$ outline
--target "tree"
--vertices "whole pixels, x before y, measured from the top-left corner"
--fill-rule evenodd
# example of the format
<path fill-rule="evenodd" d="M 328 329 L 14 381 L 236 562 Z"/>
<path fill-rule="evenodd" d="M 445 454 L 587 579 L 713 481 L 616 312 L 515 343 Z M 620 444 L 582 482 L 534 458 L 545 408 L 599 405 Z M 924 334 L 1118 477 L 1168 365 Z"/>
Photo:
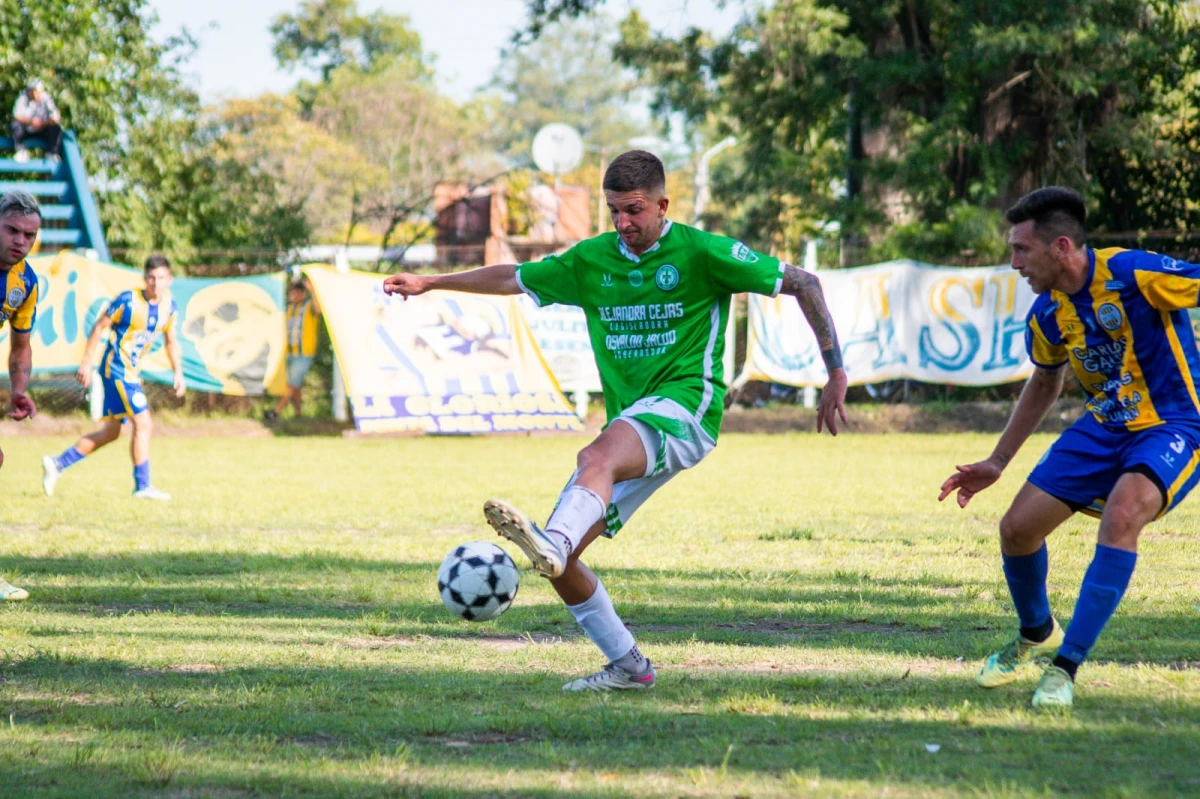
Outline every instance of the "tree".
<path fill-rule="evenodd" d="M 642 72 L 655 88 L 657 109 L 678 111 L 691 121 L 712 120 L 741 139 L 740 170 L 718 170 L 717 185 L 744 198 L 729 210 L 728 222 L 751 237 L 789 240 L 822 220 L 838 220 L 846 233 L 880 232 L 883 222 L 916 222 L 945 229 L 953 240 L 957 219 L 983 231 L 978 215 L 958 210 L 966 206 L 997 210 L 1036 185 L 1062 182 L 1083 189 L 1104 224 L 1113 224 L 1134 207 L 1142 224 L 1183 221 L 1177 212 L 1196 172 L 1191 122 L 1197 101 L 1193 76 L 1200 67 L 1200 30 L 1190 5 L 1156 0 L 1084 0 L 1066 5 L 1027 0 L 969 4 L 944 0 L 776 0 L 719 42 L 694 29 L 675 39 L 654 35 L 635 13 L 624 20 L 618 58 Z M 552 17 L 592 12 L 603 0 L 531 0 L 531 33 Z M 1098 174 L 1115 184 L 1098 188 Z M 1200 223 L 1192 208 L 1187 225 Z"/>

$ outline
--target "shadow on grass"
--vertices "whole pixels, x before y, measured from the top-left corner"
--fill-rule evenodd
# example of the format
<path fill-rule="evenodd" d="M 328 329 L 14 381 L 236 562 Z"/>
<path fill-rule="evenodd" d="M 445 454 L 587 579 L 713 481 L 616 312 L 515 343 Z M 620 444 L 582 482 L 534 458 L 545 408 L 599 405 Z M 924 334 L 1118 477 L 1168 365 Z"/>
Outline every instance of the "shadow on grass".
<path fill-rule="evenodd" d="M 342 437 L 345 431 L 355 429 L 353 422 L 340 422 L 333 419 L 306 417 L 288 417 L 272 422 L 267 422 L 263 424 L 276 437 Z"/>
<path fill-rule="evenodd" d="M 23 586 L 32 591 L 35 607 L 93 617 L 167 613 L 182 616 L 220 616 L 253 620 L 326 619 L 340 623 L 361 622 L 376 636 L 413 636 L 473 640 L 499 635 L 515 638 L 526 633 L 578 634 L 568 614 L 553 599 L 535 604 L 526 596 L 495 623 L 460 626 L 444 612 L 435 594 L 435 564 L 366 559 L 313 552 L 290 556 L 245 552 L 205 553 L 137 553 L 100 557 L 5 557 L 5 570 L 21 574 Z M 698 571 L 609 568 L 602 572 L 628 625 L 647 643 L 698 642 L 769 648 L 784 646 L 844 648 L 920 657 L 982 657 L 1013 630 L 1007 613 L 997 622 L 997 600 L 968 599 L 961 594 L 965 585 L 977 596 L 981 587 L 924 575 L 912 580 L 869 580 L 839 571 L 823 574 L 775 573 L 767 583 L 754 571 L 717 569 Z M 1145 662 L 1172 665 L 1195 660 L 1200 616 L 1193 613 L 1152 613 L 1128 601 L 1107 628 L 1097 654 L 1119 662 Z M 30 635 L 60 636 L 62 630 L 32 628 Z M 646 601 L 626 602 L 620 597 L 632 589 Z M 234 639 L 245 629 L 231 624 L 224 638 Z M 41 575 L 67 585 L 39 585 Z M 397 587 L 405 588 L 407 595 L 396 600 Z M 418 599 L 407 588 L 421 585 Z"/>
<path fill-rule="evenodd" d="M 985 693 L 963 678 L 921 676 L 867 684 L 850 674 L 761 675 L 665 675 L 653 693 L 611 696 L 565 695 L 557 689 L 563 675 L 529 672 L 505 674 L 458 670 L 333 667 L 253 667 L 214 674 L 135 670 L 117 661 L 37 655 L 3 664 L 0 711 L 12 715 L 14 729 L 41 730 L 50 746 L 62 730 L 72 730 L 74 742 L 117 729 L 135 749 L 176 741 L 197 760 L 181 770 L 180 785 L 248 787 L 216 766 L 224 759 L 274 763 L 255 790 L 352 794 L 382 787 L 354 768 L 343 776 L 299 772 L 292 781 L 281 764 L 315 760 L 362 761 L 406 747 L 407 767 L 451 775 L 454 769 L 500 774 L 538 772 L 545 783 L 555 784 L 562 773 L 652 772 L 695 781 L 714 779 L 726 755 L 730 783 L 746 777 L 780 779 L 792 772 L 921 792 L 1005 786 L 1032 793 L 1138 796 L 1193 793 L 1200 785 L 1200 703 L 1080 691 L 1074 721 L 1025 713 L 1029 685 Z M 545 795 L 589 795 L 593 790 L 545 789 Z M 70 769 L 71 746 L 49 750 Z M 128 773 L 89 775 L 106 782 Z M 935 757 L 924 748 L 932 742 L 941 746 Z M 466 787 L 458 795 L 479 796 Z"/>

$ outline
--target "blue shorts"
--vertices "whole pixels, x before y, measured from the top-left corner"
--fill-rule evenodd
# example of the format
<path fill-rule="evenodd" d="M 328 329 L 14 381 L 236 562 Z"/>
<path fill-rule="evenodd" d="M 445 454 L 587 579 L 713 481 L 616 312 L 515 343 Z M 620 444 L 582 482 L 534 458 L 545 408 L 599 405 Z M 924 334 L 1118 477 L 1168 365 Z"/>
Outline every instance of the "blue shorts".
<path fill-rule="evenodd" d="M 137 414 L 148 410 L 148 403 L 141 384 L 128 382 L 118 379 L 101 377 L 103 392 L 103 420 L 120 419 L 122 423 Z"/>
<path fill-rule="evenodd" d="M 304 383 L 305 377 L 312 365 L 314 360 L 313 356 L 302 356 L 288 355 L 286 362 L 286 368 L 287 382 L 288 386 L 294 389 L 301 388 Z"/>
<path fill-rule="evenodd" d="M 1123 473 L 1139 472 L 1156 481 L 1166 497 L 1159 518 L 1180 503 L 1200 479 L 1200 426 L 1178 423 L 1167 423 L 1137 432 L 1112 432 L 1103 427 L 1089 412 L 1068 428 L 1048 450 L 1029 476 L 1029 482 L 1077 510 L 1097 518 L 1101 515 L 1108 496 Z"/>

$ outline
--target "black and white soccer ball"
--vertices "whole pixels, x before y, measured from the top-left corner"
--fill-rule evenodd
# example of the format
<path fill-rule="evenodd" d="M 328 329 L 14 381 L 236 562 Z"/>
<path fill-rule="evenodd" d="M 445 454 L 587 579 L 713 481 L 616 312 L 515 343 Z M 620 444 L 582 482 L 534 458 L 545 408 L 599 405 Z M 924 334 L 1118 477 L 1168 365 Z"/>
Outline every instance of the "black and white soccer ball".
<path fill-rule="evenodd" d="M 489 542 L 475 541 L 458 546 L 443 560 L 438 572 L 438 590 L 444 604 L 449 611 L 469 621 L 486 621 L 497 617 L 510 607 L 517 594 L 519 575 L 513 560 L 503 549 Z"/>

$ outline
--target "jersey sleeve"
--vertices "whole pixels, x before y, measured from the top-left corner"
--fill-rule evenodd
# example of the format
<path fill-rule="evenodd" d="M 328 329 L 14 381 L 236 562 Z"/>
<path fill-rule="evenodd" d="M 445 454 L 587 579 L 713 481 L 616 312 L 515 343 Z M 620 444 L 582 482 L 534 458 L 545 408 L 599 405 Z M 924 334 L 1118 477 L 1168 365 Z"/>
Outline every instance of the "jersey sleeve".
<path fill-rule="evenodd" d="M 127 291 L 120 294 L 112 300 L 106 310 L 106 314 L 110 317 L 114 325 L 126 319 L 130 311 L 130 306 L 132 298 L 132 294 Z"/>
<path fill-rule="evenodd" d="M 559 255 L 550 255 L 539 261 L 521 264 L 517 268 L 516 279 L 523 292 L 530 296 L 539 307 L 557 303 L 576 306 L 581 305 L 576 269 L 576 248 L 572 248 Z"/>
<path fill-rule="evenodd" d="M 36 320 L 36 307 L 39 295 L 39 288 L 36 278 L 31 284 L 24 300 L 12 315 L 9 323 L 12 331 L 22 333 L 30 332 Z"/>
<path fill-rule="evenodd" d="M 1036 301 L 1027 318 L 1025 337 L 1026 350 L 1032 362 L 1038 367 L 1050 369 L 1058 368 L 1068 361 L 1069 354 L 1058 333 L 1056 321 L 1053 314 L 1053 309 L 1050 303 Z"/>
<path fill-rule="evenodd" d="M 1177 260 L 1169 256 L 1141 251 L 1126 251 L 1114 255 L 1109 262 L 1114 274 L 1118 277 L 1122 272 L 1132 275 L 1139 291 L 1150 305 L 1160 310 L 1169 311 L 1200 307 L 1200 265 Z"/>
<path fill-rule="evenodd" d="M 775 257 L 755 252 L 735 239 L 713 235 L 708 242 L 708 259 L 710 279 L 715 286 L 731 294 L 748 292 L 775 297 L 782 287 L 783 263 Z"/>

